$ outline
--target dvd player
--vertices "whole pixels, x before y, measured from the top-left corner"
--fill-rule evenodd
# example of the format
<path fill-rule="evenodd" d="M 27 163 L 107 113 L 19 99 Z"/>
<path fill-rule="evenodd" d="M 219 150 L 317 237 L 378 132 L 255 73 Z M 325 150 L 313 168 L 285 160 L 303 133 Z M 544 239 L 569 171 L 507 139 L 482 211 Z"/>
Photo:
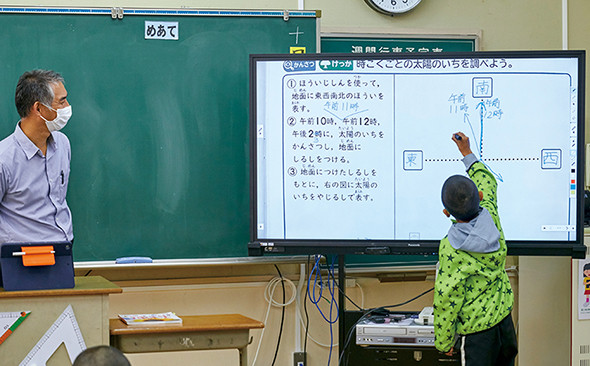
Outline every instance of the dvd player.
<path fill-rule="evenodd" d="M 423 346 L 434 347 L 434 326 L 431 324 L 424 325 L 419 323 L 418 315 L 389 314 L 385 316 L 372 316 L 360 322 L 356 325 L 356 344 L 362 346 L 377 345 L 392 346 Z"/>

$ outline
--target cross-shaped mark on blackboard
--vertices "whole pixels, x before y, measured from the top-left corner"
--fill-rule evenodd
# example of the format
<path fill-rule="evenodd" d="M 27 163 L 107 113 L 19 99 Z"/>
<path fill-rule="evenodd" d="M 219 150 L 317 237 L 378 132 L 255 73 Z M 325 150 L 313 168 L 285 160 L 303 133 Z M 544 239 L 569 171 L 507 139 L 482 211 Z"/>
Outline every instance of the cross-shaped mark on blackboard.
<path fill-rule="evenodd" d="M 297 28 L 296 32 L 290 32 L 289 35 L 294 35 L 296 36 L 295 43 L 296 44 L 298 44 L 298 40 L 299 36 L 300 35 L 304 34 L 304 32 L 300 32 L 299 30 L 299 26 L 297 26 Z"/>

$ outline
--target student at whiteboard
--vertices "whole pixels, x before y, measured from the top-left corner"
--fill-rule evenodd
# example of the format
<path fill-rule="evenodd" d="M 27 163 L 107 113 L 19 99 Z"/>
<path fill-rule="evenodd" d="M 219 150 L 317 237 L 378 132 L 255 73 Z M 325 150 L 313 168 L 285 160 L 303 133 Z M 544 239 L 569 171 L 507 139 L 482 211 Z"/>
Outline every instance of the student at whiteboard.
<path fill-rule="evenodd" d="M 25 73 L 20 77 L 16 87 L 15 100 L 16 108 L 21 118 L 13 133 L 0 142 L 0 243 L 9 242 L 24 242 L 73 241 L 72 215 L 66 201 L 66 195 L 69 178 L 71 153 L 69 139 L 59 130 L 65 126 L 72 113 L 68 100 L 63 77 L 54 71 L 34 70 Z"/>
<path fill-rule="evenodd" d="M 511 316 L 514 300 L 512 289 L 505 268 L 507 249 L 497 210 L 497 182 L 484 164 L 478 161 L 470 148 L 468 137 L 460 132 L 453 135 L 452 139 L 457 145 L 470 178 L 460 175 L 453 175 L 445 181 L 442 190 L 442 199 L 445 216 L 455 218 L 447 236 L 441 240 L 439 248 L 439 268 L 435 284 L 434 307 L 435 345 L 439 351 L 452 354 L 454 350 L 459 352 L 462 364 L 468 366 L 494 366 L 513 365 L 517 353 L 516 334 Z"/>

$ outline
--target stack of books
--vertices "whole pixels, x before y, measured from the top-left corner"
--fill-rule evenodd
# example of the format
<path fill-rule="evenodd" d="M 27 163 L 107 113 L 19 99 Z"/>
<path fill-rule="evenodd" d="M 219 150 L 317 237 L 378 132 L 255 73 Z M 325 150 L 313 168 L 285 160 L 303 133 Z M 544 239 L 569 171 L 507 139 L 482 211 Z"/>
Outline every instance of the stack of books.
<path fill-rule="evenodd" d="M 118 316 L 123 322 L 129 326 L 152 326 L 175 325 L 182 325 L 182 319 L 172 312 L 165 312 L 167 313 L 145 314 L 119 314 Z"/>

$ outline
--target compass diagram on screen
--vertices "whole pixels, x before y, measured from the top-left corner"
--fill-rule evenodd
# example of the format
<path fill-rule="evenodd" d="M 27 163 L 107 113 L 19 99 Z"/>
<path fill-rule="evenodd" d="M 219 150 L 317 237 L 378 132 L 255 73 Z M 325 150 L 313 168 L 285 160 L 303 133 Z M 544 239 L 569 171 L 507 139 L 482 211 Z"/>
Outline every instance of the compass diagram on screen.
<path fill-rule="evenodd" d="M 539 160 L 539 157 L 517 158 L 502 158 L 495 156 L 486 155 L 486 145 L 490 140 L 486 134 L 486 128 L 495 122 L 499 122 L 506 118 L 505 113 L 502 107 L 502 97 L 498 96 L 494 94 L 494 79 L 491 77 L 473 77 L 471 80 L 471 91 L 470 95 L 464 92 L 451 92 L 448 96 L 449 113 L 456 116 L 462 121 L 463 131 L 469 137 L 472 142 L 471 146 L 473 151 L 476 156 L 496 178 L 499 182 L 503 182 L 504 178 L 498 168 L 494 165 L 493 161 L 510 160 Z M 543 152 L 542 158 L 550 164 L 560 165 L 561 156 L 554 151 Z M 548 167 L 543 166 L 544 170 Z"/>
<path fill-rule="evenodd" d="M 448 115 L 450 115 L 449 123 L 454 126 L 452 131 L 462 131 L 468 136 L 471 142 L 471 149 L 479 161 L 483 163 L 499 182 L 504 182 L 506 178 L 503 169 L 507 167 L 504 163 L 523 161 L 537 161 L 542 170 L 561 169 L 564 157 L 562 149 L 550 147 L 538 147 L 537 153 L 530 151 L 524 156 L 503 156 L 498 154 L 505 150 L 501 147 L 508 142 L 498 139 L 503 135 L 498 133 L 514 125 L 521 126 L 525 123 L 532 123 L 529 119 L 521 119 L 527 115 L 521 112 L 528 106 L 533 106 L 534 97 L 522 103 L 522 110 L 514 111 L 515 105 L 511 95 L 505 95 L 507 86 L 503 84 L 498 85 L 503 92 L 498 93 L 495 89 L 496 80 L 489 76 L 471 76 L 468 82 L 468 87 L 457 85 L 448 89 L 444 94 L 440 94 L 439 98 L 444 98 Z M 443 162 L 460 161 L 456 158 L 435 158 L 427 157 L 421 149 L 411 149 L 403 150 L 403 170 L 410 171 L 422 170 L 425 162 Z"/>
<path fill-rule="evenodd" d="M 498 171 L 496 171 L 485 160 L 485 152 L 484 147 L 486 122 L 487 124 L 494 120 L 500 120 L 504 113 L 501 107 L 501 99 L 494 96 L 493 79 L 490 77 L 474 77 L 472 80 L 471 96 L 477 103 L 474 108 L 474 112 L 470 112 L 470 106 L 464 93 L 451 94 L 449 98 L 450 108 L 450 112 L 462 115 L 463 121 L 467 128 L 465 132 L 473 142 L 472 148 L 478 158 L 496 178 L 498 181 L 503 182 L 502 174 Z"/>

